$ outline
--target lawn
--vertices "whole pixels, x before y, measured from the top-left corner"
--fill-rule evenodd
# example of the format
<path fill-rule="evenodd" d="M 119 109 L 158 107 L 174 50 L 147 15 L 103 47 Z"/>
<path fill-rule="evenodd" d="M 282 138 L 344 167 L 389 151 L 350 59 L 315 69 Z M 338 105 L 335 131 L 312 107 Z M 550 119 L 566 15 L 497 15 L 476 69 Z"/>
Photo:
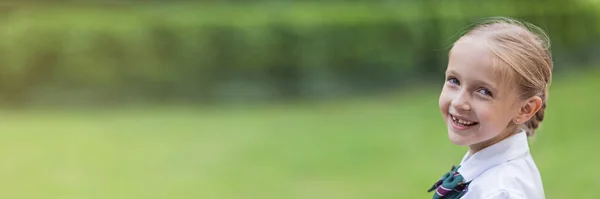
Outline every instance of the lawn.
<path fill-rule="evenodd" d="M 454 146 L 447 140 L 445 128 L 437 107 L 437 87 L 403 92 L 397 95 L 367 97 L 328 102 L 266 105 L 231 108 L 162 107 L 94 110 L 54 110 L 6 111 L 0 113 L 0 187 L 0 198 L 93 199 L 171 198 L 258 199 L 301 199 L 430 198 L 431 194 L 425 192 L 451 165 L 459 162 L 466 149 Z M 600 96 L 595 89 L 600 88 L 600 71 L 558 75 L 552 85 L 546 118 L 532 147 L 532 152 L 542 173 L 548 198 L 597 198 L 594 188 L 600 186 L 600 147 L 597 143 L 600 135 L 593 125 L 600 110 L 596 104 Z"/>

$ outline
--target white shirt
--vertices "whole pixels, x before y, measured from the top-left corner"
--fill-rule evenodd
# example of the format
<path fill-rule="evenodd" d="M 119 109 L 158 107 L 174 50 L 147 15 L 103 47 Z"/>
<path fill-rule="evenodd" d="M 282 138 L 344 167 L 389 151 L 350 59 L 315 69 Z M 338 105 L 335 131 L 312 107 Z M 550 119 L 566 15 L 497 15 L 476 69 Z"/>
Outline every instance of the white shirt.
<path fill-rule="evenodd" d="M 542 181 L 536 165 L 530 153 L 526 133 L 522 130 L 521 132 L 484 149 L 476 153 L 469 157 L 468 153 L 463 158 L 458 172 L 463 176 L 466 182 L 472 181 L 468 186 L 468 190 L 462 199 L 544 199 L 545 197 Z"/>

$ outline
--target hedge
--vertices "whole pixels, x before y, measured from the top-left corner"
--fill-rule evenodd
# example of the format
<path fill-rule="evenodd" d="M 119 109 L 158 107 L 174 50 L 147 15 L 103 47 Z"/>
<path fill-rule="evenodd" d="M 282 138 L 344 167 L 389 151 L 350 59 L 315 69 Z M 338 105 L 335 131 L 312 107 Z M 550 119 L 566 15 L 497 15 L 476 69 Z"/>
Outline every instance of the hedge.
<path fill-rule="evenodd" d="M 479 2 L 467 3 L 425 1 L 401 4 L 337 3 L 262 3 L 225 5 L 179 4 L 136 6 L 117 6 L 107 7 L 72 5 L 48 6 L 24 6 L 11 9 L 0 22 L 0 94 L 6 104 L 11 105 L 34 103 L 81 103 L 185 100 L 194 102 L 237 101 L 329 96 L 396 87 L 410 81 L 438 75 L 445 65 L 448 48 L 460 30 L 479 18 L 496 15 L 509 16 L 524 19 L 540 25 L 548 31 L 552 39 L 557 62 L 581 61 L 581 49 L 593 47 L 600 33 L 595 8 L 588 6 L 568 6 L 560 4 Z"/>

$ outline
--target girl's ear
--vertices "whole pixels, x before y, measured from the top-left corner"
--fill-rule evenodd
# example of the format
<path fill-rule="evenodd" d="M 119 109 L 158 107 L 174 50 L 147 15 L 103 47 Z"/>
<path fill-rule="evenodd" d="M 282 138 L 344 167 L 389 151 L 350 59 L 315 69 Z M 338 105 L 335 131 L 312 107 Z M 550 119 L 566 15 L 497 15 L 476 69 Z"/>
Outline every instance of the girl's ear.
<path fill-rule="evenodd" d="M 520 108 L 519 112 L 517 114 L 516 118 L 515 118 L 518 124 L 521 124 L 526 122 L 540 110 L 543 104 L 541 97 L 537 96 L 533 96 L 524 101 L 524 103 Z"/>

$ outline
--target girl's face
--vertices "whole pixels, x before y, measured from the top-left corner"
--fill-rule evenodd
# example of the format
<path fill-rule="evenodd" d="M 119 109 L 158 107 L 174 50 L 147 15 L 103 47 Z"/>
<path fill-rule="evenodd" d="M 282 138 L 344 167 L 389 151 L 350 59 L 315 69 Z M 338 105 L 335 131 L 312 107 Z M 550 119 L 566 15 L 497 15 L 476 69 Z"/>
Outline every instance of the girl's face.
<path fill-rule="evenodd" d="M 519 111 L 519 100 L 517 91 L 513 84 L 502 80 L 501 76 L 494 70 L 498 67 L 509 67 L 500 61 L 495 61 L 494 54 L 486 47 L 483 38 L 466 36 L 456 42 L 450 54 L 446 74 L 446 81 L 441 92 L 439 99 L 440 110 L 447 125 L 449 139 L 455 144 L 463 146 L 470 145 L 471 149 L 476 151 L 503 139 L 510 134 L 508 127 Z"/>

